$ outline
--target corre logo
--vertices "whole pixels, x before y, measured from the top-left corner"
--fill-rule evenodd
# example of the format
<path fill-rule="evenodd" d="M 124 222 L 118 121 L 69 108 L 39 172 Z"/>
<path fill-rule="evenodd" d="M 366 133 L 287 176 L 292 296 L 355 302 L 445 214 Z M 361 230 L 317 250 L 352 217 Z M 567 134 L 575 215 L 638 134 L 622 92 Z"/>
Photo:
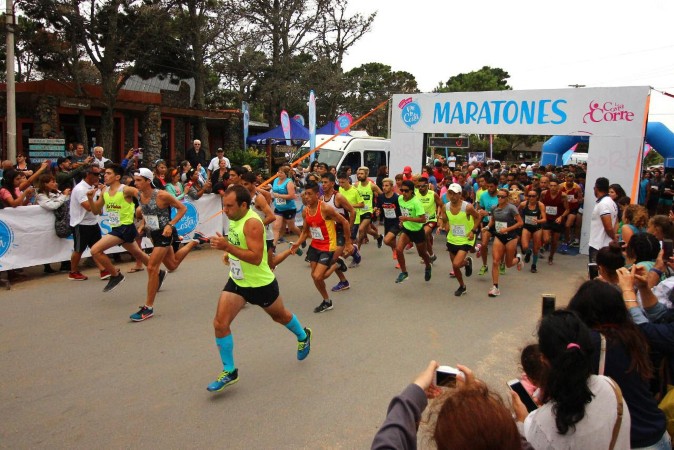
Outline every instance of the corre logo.
<path fill-rule="evenodd" d="M 188 235 L 193 232 L 196 228 L 199 222 L 199 215 L 197 210 L 192 203 L 188 201 L 183 202 L 187 209 L 184 215 L 181 219 L 176 225 L 176 229 L 179 235 L 182 236 Z M 178 212 L 172 207 L 172 217 Z"/>
<path fill-rule="evenodd" d="M 402 104 L 405 102 L 405 104 L 402 108 L 401 115 L 402 122 L 410 128 L 411 128 L 419 122 L 421 118 L 421 109 L 418 103 L 411 101 L 411 98 L 399 103 Z"/>
<path fill-rule="evenodd" d="M 634 118 L 634 113 L 626 109 L 624 105 L 622 104 L 611 102 L 601 102 L 594 100 L 589 103 L 589 112 L 584 115 L 583 119 L 583 123 L 617 122 L 624 121 L 631 122 Z"/>
<path fill-rule="evenodd" d="M 13 241 L 13 233 L 11 229 L 4 221 L 0 221 L 0 257 L 4 256 L 10 248 Z"/>

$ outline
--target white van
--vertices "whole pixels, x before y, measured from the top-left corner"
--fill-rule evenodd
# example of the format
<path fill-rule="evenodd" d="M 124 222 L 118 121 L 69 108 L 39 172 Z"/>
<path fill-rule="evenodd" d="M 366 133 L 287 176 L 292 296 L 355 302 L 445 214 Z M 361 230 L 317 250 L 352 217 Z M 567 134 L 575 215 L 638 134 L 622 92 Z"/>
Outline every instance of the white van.
<path fill-rule="evenodd" d="M 379 167 L 384 165 L 388 166 L 390 159 L 390 140 L 376 137 L 337 136 L 314 153 L 316 161 L 325 163 L 329 166 L 336 166 L 338 171 L 343 168 L 351 167 L 354 175 L 359 167 L 364 166 L 369 168 L 370 177 L 375 178 Z M 311 150 L 308 141 L 303 144 L 294 160 L 304 155 Z M 316 135 L 316 143 L 317 147 L 329 139 L 332 135 Z M 303 168 L 309 167 L 309 158 L 305 158 L 299 166 Z"/>
<path fill-rule="evenodd" d="M 587 153 L 578 153 L 574 152 L 570 157 L 567 163 L 567 165 L 571 165 L 572 164 L 577 165 L 581 163 L 587 163 L 588 155 Z"/>

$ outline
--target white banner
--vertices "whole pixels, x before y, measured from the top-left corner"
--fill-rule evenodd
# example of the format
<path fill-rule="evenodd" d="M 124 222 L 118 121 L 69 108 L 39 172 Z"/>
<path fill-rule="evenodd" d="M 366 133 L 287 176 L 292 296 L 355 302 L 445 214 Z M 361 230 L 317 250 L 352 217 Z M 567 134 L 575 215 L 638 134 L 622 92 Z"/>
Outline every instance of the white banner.
<path fill-rule="evenodd" d="M 54 229 L 55 214 L 38 206 L 26 206 L 14 208 L 0 209 L 0 271 L 69 260 L 73 249 L 72 236 L 66 239 L 57 238 Z M 227 226 L 228 222 L 225 214 L 218 214 L 221 210 L 221 197 L 216 194 L 205 194 L 198 201 L 187 200 L 183 201 L 188 210 L 176 227 L 179 235 L 190 238 L 196 231 L 206 236 L 211 236 L 218 232 L 223 233 Z M 106 213 L 99 217 L 99 224 L 104 235 L 110 231 Z M 105 253 L 114 253 L 124 251 L 122 247 L 114 247 Z M 143 247 L 152 247 L 151 240 L 143 238 Z M 88 249 L 82 256 L 90 256 Z"/>

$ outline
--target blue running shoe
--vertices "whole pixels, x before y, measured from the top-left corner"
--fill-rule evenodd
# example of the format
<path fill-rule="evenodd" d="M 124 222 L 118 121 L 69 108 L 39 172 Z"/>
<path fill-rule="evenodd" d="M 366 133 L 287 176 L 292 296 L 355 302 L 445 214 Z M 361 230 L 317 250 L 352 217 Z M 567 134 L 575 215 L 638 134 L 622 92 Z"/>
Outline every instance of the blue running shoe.
<path fill-rule="evenodd" d="M 217 380 L 213 382 L 206 387 L 209 392 L 217 392 L 222 390 L 225 388 L 238 382 L 238 369 L 234 369 L 234 370 L 230 372 L 223 370 Z"/>
<path fill-rule="evenodd" d="M 353 262 L 357 263 L 355 264 L 360 264 L 362 258 L 358 250 L 358 248 L 355 244 L 354 246 L 353 257 Z"/>
<path fill-rule="evenodd" d="M 559 251 L 557 251 L 561 254 L 567 254 L 568 252 L 568 245 L 565 243 L 561 243 L 560 247 L 559 245 Z"/>
<path fill-rule="evenodd" d="M 303 328 L 307 336 L 304 341 L 298 341 L 297 359 L 301 361 L 305 359 L 309 355 L 310 351 L 311 343 L 311 336 L 312 332 L 310 328 Z"/>
<path fill-rule="evenodd" d="M 138 312 L 131 315 L 130 318 L 133 322 L 140 322 L 150 318 L 153 317 L 153 308 L 149 308 L 146 306 L 142 306 L 138 307 L 140 308 Z"/>
<path fill-rule="evenodd" d="M 350 285 L 348 281 L 339 281 L 331 290 L 332 292 L 336 292 L 340 291 L 347 290 L 350 288 Z"/>
<path fill-rule="evenodd" d="M 401 283 L 405 281 L 408 277 L 408 273 L 406 272 L 401 272 L 395 281 L 395 283 Z"/>

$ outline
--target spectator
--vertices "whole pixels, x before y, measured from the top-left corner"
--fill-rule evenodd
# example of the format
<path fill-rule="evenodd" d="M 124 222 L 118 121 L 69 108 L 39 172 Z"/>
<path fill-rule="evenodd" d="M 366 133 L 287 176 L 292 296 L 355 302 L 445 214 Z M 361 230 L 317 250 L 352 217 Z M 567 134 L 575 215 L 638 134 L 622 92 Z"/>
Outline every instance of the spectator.
<path fill-rule="evenodd" d="M 181 181 L 181 173 L 179 169 L 172 169 L 170 172 L 170 182 L 166 184 L 165 189 L 168 192 L 181 201 L 185 195 L 184 187 Z"/>
<path fill-rule="evenodd" d="M 76 179 L 84 175 L 88 167 L 87 165 L 81 165 L 77 168 L 73 168 L 72 157 L 67 156 L 65 157 L 59 157 L 57 160 L 56 178 L 59 190 L 63 191 L 68 188 L 72 189 L 76 182 Z M 93 158 L 89 157 L 88 162 L 90 162 Z"/>
<path fill-rule="evenodd" d="M 597 252 L 596 261 L 599 275 L 598 279 L 607 282 L 619 290 L 617 270 L 625 266 L 625 259 L 622 252 L 622 248 L 616 243 L 611 242 L 608 246 L 602 248 Z"/>
<path fill-rule="evenodd" d="M 58 191 L 58 185 L 55 178 L 50 172 L 46 174 L 42 174 L 39 178 L 37 200 L 37 204 L 44 209 L 48 211 L 55 212 L 64 206 L 69 209 L 70 195 L 71 190 L 69 188 L 62 192 Z M 59 269 L 60 272 L 70 271 L 70 261 L 63 261 Z M 49 264 L 44 264 L 44 273 L 56 273 Z M 67 218 L 69 222 L 69 214 Z"/>
<path fill-rule="evenodd" d="M 656 259 L 660 250 L 660 244 L 656 237 L 648 233 L 642 233 L 633 236 L 629 242 L 625 249 L 626 262 L 628 265 L 637 264 L 646 268 L 646 270 L 650 270 L 655 264 Z"/>
<path fill-rule="evenodd" d="M 94 160 L 93 158 L 92 164 L 98 165 L 98 167 L 102 169 L 105 167 L 105 163 L 110 162 L 111 162 L 111 160 L 103 156 L 104 151 L 103 147 L 99 146 L 95 146 L 93 150 L 93 154 Z"/>
<path fill-rule="evenodd" d="M 622 222 L 623 224 L 620 231 L 621 240 L 627 245 L 633 235 L 646 232 L 648 224 L 648 212 L 646 208 L 640 205 L 631 204 L 633 205 L 627 205 L 623 210 Z"/>
<path fill-rule="evenodd" d="M 43 162 L 38 170 L 27 179 L 25 173 L 11 169 L 5 173 L 2 182 L 2 188 L 0 188 L 0 199 L 5 207 L 12 207 L 25 206 L 29 204 L 34 200 L 35 190 L 31 184 L 51 165 L 49 160 Z"/>
<path fill-rule="evenodd" d="M 383 189 L 383 179 L 387 178 L 388 176 L 388 167 L 389 166 L 383 165 L 378 168 L 375 184 L 381 189 Z"/>
<path fill-rule="evenodd" d="M 617 223 L 618 213 L 618 209 L 616 203 L 608 196 L 609 188 L 609 182 L 607 178 L 601 177 L 595 181 L 594 194 L 597 199 L 592 212 L 589 245 L 589 258 L 590 262 L 595 262 L 596 254 L 599 249 L 605 247 L 612 241 L 616 241 L 615 228 Z"/>
<path fill-rule="evenodd" d="M 199 172 L 192 168 L 187 174 L 189 181 L 184 185 L 184 190 L 189 198 L 193 200 L 197 200 L 202 197 L 203 194 L 210 192 L 211 184 L 210 180 L 205 183 L 202 182 Z"/>
<path fill-rule="evenodd" d="M 216 157 L 212 158 L 210 162 L 207 167 L 207 177 L 211 178 L 210 177 L 213 172 L 218 170 L 220 162 L 224 160 L 227 168 L 231 168 L 231 163 L 229 159 L 224 156 L 224 151 L 222 147 L 218 148 L 216 153 Z"/>
<path fill-rule="evenodd" d="M 30 164 L 27 159 L 26 155 L 23 153 L 19 153 L 16 158 L 17 158 L 17 162 L 14 168 L 17 172 L 23 172 L 26 177 L 30 177 L 34 172 L 30 168 Z"/>
<path fill-rule="evenodd" d="M 167 174 L 168 170 L 166 162 L 162 159 L 160 159 L 155 162 L 154 174 L 153 172 L 154 177 L 152 181 L 152 185 L 154 189 L 165 190 L 167 183 L 171 180 L 167 180 Z"/>
<path fill-rule="evenodd" d="M 670 239 L 674 238 L 674 225 L 669 217 L 664 215 L 656 215 L 651 217 L 648 223 L 647 232 L 653 234 L 660 242 L 664 239 Z"/>
<path fill-rule="evenodd" d="M 658 206 L 658 214 L 667 214 L 672 208 L 673 201 L 674 197 L 674 182 L 671 172 L 666 172 L 664 178 L 664 179 L 659 187 L 660 191 L 660 196 Z"/>
<path fill-rule="evenodd" d="M 196 169 L 197 165 L 192 166 L 190 162 L 187 160 L 183 160 L 179 165 L 179 170 L 181 175 L 180 180 L 183 183 L 187 182 L 187 173 L 190 169 L 194 167 L 195 167 Z"/>
<path fill-rule="evenodd" d="M 85 151 L 84 145 L 81 143 L 77 143 L 74 151 L 71 155 L 71 160 L 73 164 L 73 168 L 75 169 L 81 166 L 90 164 L 94 157 L 89 156 Z"/>
<path fill-rule="evenodd" d="M 187 151 L 186 159 L 191 165 L 191 167 L 196 167 L 200 162 L 203 167 L 208 167 L 206 157 L 206 151 L 202 148 L 202 144 L 200 140 L 196 139 L 193 142 L 193 147 Z"/>
<path fill-rule="evenodd" d="M 221 159 L 218 163 L 218 167 L 215 171 L 211 172 L 210 179 L 211 184 L 214 186 L 219 183 L 224 183 L 228 180 L 229 176 L 229 170 L 227 165 L 227 161 L 225 159 Z"/>

